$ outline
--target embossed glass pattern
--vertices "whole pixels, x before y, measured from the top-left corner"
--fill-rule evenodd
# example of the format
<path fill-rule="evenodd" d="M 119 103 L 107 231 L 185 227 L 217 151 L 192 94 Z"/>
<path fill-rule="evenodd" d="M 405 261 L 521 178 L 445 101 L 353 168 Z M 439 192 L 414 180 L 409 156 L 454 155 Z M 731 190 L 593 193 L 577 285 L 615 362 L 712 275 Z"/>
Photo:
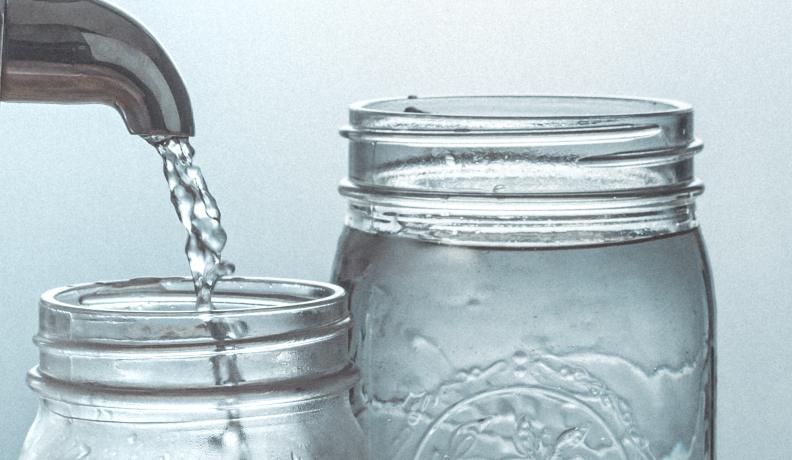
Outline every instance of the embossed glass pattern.
<path fill-rule="evenodd" d="M 635 99 L 563 97 L 448 97 L 374 101 L 354 105 L 344 135 L 350 139 L 350 171 L 340 188 L 350 205 L 335 262 L 334 280 L 348 289 L 353 320 L 352 351 L 363 377 L 353 391 L 353 407 L 364 429 L 374 459 L 695 460 L 713 459 L 714 397 L 714 307 L 707 262 L 693 206 L 702 185 L 693 177 L 693 156 L 702 146 L 693 134 L 692 109 L 682 103 Z"/>
<path fill-rule="evenodd" d="M 20 460 L 71 460 L 146 459 L 195 460 L 312 459 L 365 460 L 365 441 L 349 405 L 348 390 L 358 378 L 348 354 L 348 328 L 350 324 L 343 290 L 330 284 L 263 278 L 225 278 L 219 282 L 213 296 L 216 312 L 196 312 L 192 279 L 174 278 L 91 284 L 57 289 L 43 294 L 40 306 L 40 330 L 35 340 L 40 350 L 40 364 L 29 373 L 29 385 L 42 396 L 39 411 L 26 439 Z"/>

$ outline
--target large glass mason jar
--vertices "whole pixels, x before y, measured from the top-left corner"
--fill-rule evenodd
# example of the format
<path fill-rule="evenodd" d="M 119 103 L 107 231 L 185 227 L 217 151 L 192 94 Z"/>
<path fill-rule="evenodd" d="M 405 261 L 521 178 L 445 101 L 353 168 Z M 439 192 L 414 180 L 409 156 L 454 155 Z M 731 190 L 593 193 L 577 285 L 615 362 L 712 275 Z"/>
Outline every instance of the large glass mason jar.
<path fill-rule="evenodd" d="M 364 460 L 365 441 L 349 405 L 348 391 L 358 376 L 348 357 L 348 316 L 343 289 L 328 284 L 261 278 L 233 278 L 220 281 L 213 298 L 218 311 L 210 315 L 196 313 L 192 280 L 173 278 L 90 284 L 52 290 L 43 295 L 40 304 L 40 330 L 35 340 L 40 350 L 40 364 L 29 373 L 29 383 L 41 396 L 39 412 L 23 445 L 22 460 L 290 460 L 303 459 Z"/>
<path fill-rule="evenodd" d="M 702 147 L 693 135 L 693 113 L 688 105 L 669 101 L 588 97 L 412 97 L 360 103 L 351 107 L 350 125 L 341 132 L 350 140 L 349 175 L 339 188 L 350 204 L 334 267 L 334 280 L 348 289 L 353 322 L 352 351 L 363 377 L 353 392 L 353 406 L 366 434 L 373 458 L 386 460 L 501 459 L 562 460 L 713 459 L 714 397 L 714 310 L 709 271 L 694 211 L 694 199 L 703 188 L 693 175 L 693 157 Z"/>

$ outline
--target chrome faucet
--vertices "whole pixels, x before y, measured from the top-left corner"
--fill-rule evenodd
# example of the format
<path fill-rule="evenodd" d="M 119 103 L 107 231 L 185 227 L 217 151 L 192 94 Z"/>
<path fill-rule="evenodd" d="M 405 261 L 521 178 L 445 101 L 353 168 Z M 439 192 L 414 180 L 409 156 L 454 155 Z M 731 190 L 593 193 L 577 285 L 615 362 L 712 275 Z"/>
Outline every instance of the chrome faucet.
<path fill-rule="evenodd" d="M 151 138 L 188 137 L 194 135 L 194 124 L 190 100 L 183 82 L 171 60 L 159 44 L 144 27 L 122 11 L 100 0 L 0 0 L 2 8 L 0 30 L 2 38 L 0 45 L 0 100 L 11 102 L 65 103 L 69 104 L 98 103 L 115 107 L 122 116 L 130 133 Z"/>

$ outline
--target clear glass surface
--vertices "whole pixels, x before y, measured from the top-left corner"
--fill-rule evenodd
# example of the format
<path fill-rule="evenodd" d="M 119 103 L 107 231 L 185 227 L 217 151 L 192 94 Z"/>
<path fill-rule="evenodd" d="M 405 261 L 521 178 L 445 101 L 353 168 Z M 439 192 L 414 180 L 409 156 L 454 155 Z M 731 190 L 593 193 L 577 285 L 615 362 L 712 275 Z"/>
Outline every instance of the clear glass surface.
<path fill-rule="evenodd" d="M 451 246 L 347 229 L 342 237 L 335 279 L 352 290 L 351 309 L 356 322 L 352 349 L 363 374 L 352 400 L 376 458 L 383 459 L 658 459 L 706 459 L 712 456 L 712 309 L 707 268 L 698 231 L 634 243 L 572 249 L 506 249 Z"/>

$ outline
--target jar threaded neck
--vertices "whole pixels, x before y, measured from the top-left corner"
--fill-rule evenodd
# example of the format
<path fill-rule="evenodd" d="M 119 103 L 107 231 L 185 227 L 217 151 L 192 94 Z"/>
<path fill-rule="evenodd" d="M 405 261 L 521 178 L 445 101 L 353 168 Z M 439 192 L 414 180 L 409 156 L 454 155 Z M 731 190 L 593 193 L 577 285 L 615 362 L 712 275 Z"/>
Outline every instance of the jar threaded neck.
<path fill-rule="evenodd" d="M 349 143 L 349 175 L 339 189 L 351 201 L 346 224 L 359 230 L 447 243 L 493 246 L 560 246 L 600 244 L 649 238 L 696 228 L 694 200 L 703 188 L 693 173 L 693 157 L 703 146 L 693 133 L 693 111 L 688 104 L 661 100 L 565 96 L 460 96 L 379 100 L 352 105 L 349 125 L 341 131 Z"/>
<path fill-rule="evenodd" d="M 343 289 L 332 284 L 272 278 L 230 277 L 220 280 L 215 290 L 216 310 L 208 313 L 196 311 L 192 280 L 188 278 L 151 278 L 70 286 L 49 291 L 41 297 L 39 334 L 34 339 L 40 350 L 40 364 L 29 373 L 29 384 L 46 399 L 79 406 L 82 399 L 91 399 L 91 405 L 118 407 L 153 407 L 158 400 L 164 407 L 174 398 L 189 399 L 197 406 L 215 407 L 218 400 L 233 397 L 249 405 L 261 404 L 260 400 L 288 402 L 317 398 L 346 391 L 357 378 L 348 353 L 348 331 L 351 326 Z M 214 323 L 228 331 L 219 348 L 212 328 L 207 326 Z M 234 370 L 233 379 L 218 379 L 217 368 Z"/>

